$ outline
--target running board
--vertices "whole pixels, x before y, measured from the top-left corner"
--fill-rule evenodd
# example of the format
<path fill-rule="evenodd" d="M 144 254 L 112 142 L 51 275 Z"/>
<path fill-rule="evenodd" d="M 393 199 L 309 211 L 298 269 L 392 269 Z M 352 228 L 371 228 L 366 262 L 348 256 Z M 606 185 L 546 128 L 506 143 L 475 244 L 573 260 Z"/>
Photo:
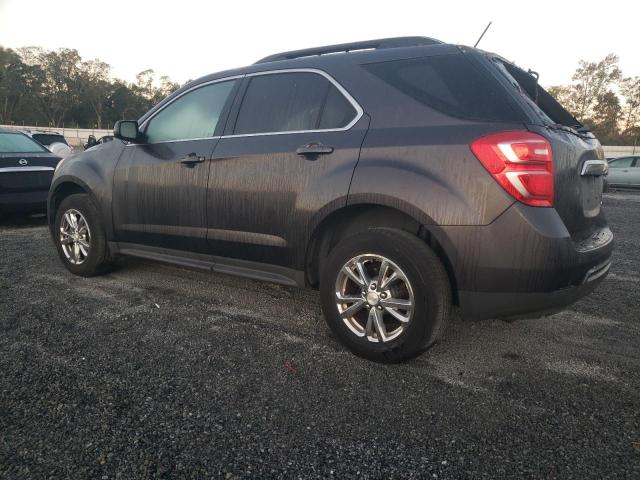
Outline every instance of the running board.
<path fill-rule="evenodd" d="M 109 247 L 111 252 L 185 267 L 203 270 L 211 272 L 227 274 L 290 286 L 304 287 L 304 272 L 295 270 L 280 266 L 232 258 L 220 257 L 210 255 L 190 253 L 186 255 L 173 250 L 160 248 L 143 246 L 135 244 L 109 242 Z"/>

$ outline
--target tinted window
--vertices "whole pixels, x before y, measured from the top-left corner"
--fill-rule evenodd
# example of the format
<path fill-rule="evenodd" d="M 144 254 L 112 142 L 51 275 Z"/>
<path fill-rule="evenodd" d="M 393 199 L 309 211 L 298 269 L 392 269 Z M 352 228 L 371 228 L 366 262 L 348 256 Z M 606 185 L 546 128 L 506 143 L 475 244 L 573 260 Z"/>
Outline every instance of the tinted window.
<path fill-rule="evenodd" d="M 626 168 L 631 167 L 632 164 L 634 160 L 634 157 L 627 157 L 625 158 L 621 158 L 613 160 L 609 163 L 609 167 L 612 168 Z"/>
<path fill-rule="evenodd" d="M 353 107 L 331 82 L 319 74 L 311 73 L 285 73 L 255 76 L 251 78 L 237 118 L 234 134 L 243 134 L 292 131 L 337 128 L 345 126 L 352 120 L 356 113 Z"/>
<path fill-rule="evenodd" d="M 363 67 L 393 87 L 417 101 L 444 113 L 453 116 L 472 119 L 508 121 L 517 119 L 516 114 L 507 102 L 505 93 L 497 82 L 487 77 L 480 71 L 462 54 L 456 54 L 394 61 L 370 64 Z"/>
<path fill-rule="evenodd" d="M 204 138 L 213 136 L 224 106 L 234 85 L 234 81 L 228 81 L 200 87 L 186 94 L 174 101 L 152 118 L 146 129 L 147 142 L 152 143 L 165 141 Z"/>
<path fill-rule="evenodd" d="M 0 133 L 0 153 L 40 153 L 48 151 L 44 147 L 25 135 L 17 133 Z"/>
<path fill-rule="evenodd" d="M 354 107 L 335 86 L 330 85 L 322 112 L 319 124 L 320 129 L 342 128 L 349 124 L 353 120 L 357 113 Z"/>
<path fill-rule="evenodd" d="M 68 144 L 65 139 L 62 135 L 48 134 L 32 134 L 32 138 L 34 139 L 43 145 L 48 146 L 54 143 L 63 143 L 68 146 Z"/>

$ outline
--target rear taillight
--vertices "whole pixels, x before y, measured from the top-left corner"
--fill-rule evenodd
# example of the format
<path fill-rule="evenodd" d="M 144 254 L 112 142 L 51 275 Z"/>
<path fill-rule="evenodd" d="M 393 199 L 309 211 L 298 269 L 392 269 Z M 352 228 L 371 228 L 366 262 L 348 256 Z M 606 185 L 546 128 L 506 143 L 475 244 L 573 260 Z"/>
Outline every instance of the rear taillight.
<path fill-rule="evenodd" d="M 552 207 L 554 202 L 554 177 L 551 145 L 544 137 L 530 132 L 504 132 L 481 137 L 470 144 L 471 150 L 489 172 L 504 189 L 517 200 L 525 204 L 538 207 Z"/>

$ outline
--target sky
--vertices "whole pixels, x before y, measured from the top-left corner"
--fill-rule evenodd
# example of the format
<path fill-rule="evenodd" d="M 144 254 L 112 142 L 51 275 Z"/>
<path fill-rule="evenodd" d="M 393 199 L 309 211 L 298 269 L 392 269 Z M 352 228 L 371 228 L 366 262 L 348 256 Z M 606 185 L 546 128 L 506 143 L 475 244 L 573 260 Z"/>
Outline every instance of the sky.
<path fill-rule="evenodd" d="M 489 0 L 467 1 L 452 0 L 432 2 L 427 0 L 382 2 L 350 0 L 234 1 L 190 0 L 170 1 L 126 0 L 0 0 L 0 45 L 11 48 L 38 46 L 48 49 L 75 48 L 85 60 L 99 58 L 112 66 L 112 75 L 133 82 L 138 72 L 151 68 L 159 75 L 167 75 L 180 83 L 210 73 L 246 65 L 272 53 L 338 43 L 397 36 L 430 36 L 448 43 L 473 45 L 489 21 L 493 23 L 478 47 L 499 54 L 523 67 L 539 71 L 541 84 L 547 86 L 569 83 L 579 60 L 598 61 L 609 53 L 617 53 L 624 76 L 640 76 L 640 35 L 637 21 L 640 5 L 635 0 L 581 1 L 501 1 Z"/>

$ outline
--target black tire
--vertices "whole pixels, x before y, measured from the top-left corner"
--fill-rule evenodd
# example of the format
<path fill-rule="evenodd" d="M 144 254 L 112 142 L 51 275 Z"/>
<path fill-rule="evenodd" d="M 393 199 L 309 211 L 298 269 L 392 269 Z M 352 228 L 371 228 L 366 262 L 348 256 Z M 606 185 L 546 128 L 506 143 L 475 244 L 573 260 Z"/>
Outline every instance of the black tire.
<path fill-rule="evenodd" d="M 106 273 L 110 268 L 112 263 L 109 252 L 105 233 L 98 209 L 88 194 L 73 194 L 63 199 L 56 212 L 54 227 L 54 240 L 59 255 L 66 268 L 72 273 L 79 276 L 88 277 Z M 90 246 L 85 259 L 79 264 L 72 263 L 64 253 L 59 233 L 63 215 L 70 210 L 75 210 L 81 213 L 89 227 L 91 237 Z"/>
<path fill-rule="evenodd" d="M 423 352 L 435 343 L 441 336 L 448 322 L 452 303 L 450 282 L 444 266 L 434 252 L 419 238 L 407 232 L 388 228 L 373 228 L 341 240 L 330 252 L 323 268 L 320 286 L 321 302 L 324 315 L 329 326 L 341 342 L 357 355 L 376 361 L 388 363 L 404 361 L 412 358 Z M 343 266 L 352 258 L 365 254 L 380 255 L 393 262 L 403 271 L 411 286 L 415 304 L 412 317 L 398 337 L 386 342 L 375 342 L 354 333 L 341 317 L 336 300 L 336 283 Z"/>

